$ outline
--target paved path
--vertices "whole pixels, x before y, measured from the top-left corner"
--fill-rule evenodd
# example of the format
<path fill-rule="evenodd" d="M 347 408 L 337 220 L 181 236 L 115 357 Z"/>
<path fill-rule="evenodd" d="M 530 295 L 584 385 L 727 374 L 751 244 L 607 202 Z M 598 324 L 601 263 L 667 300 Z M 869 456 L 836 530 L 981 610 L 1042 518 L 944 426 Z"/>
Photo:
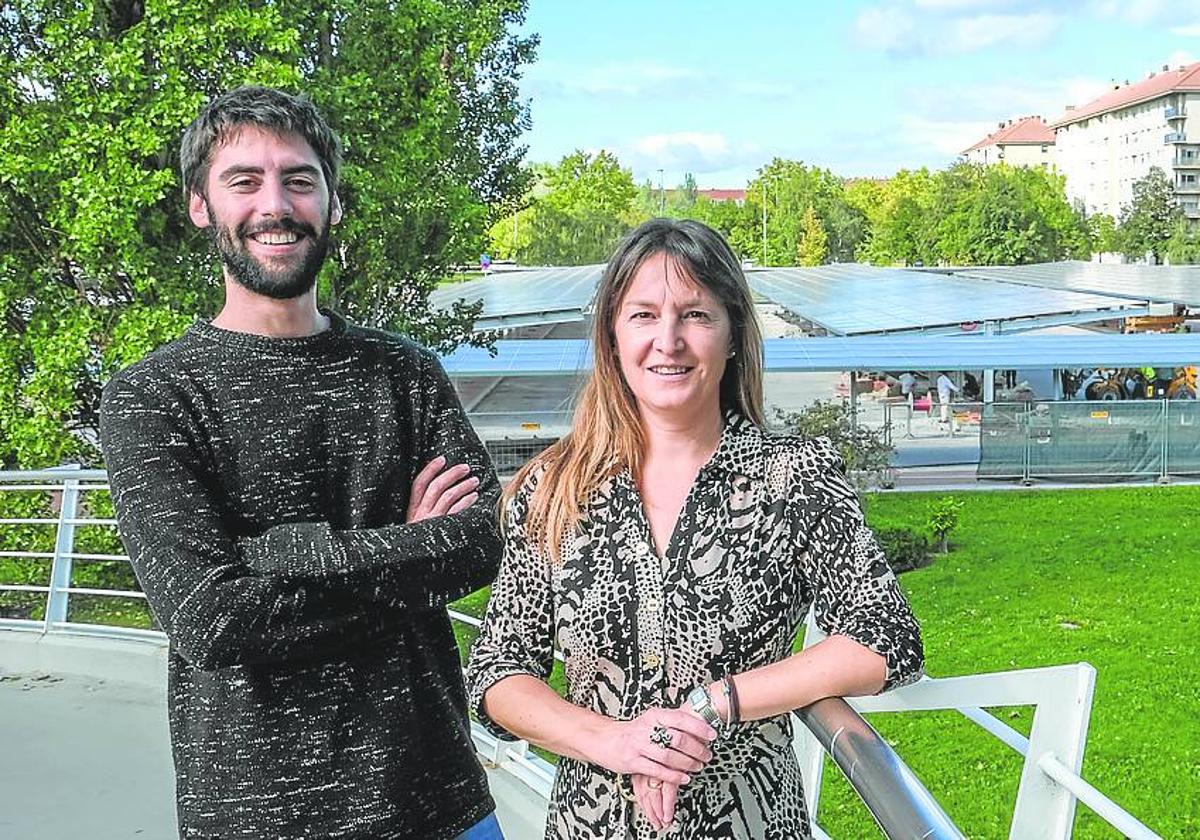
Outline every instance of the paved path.
<path fill-rule="evenodd" d="M 168 840 L 177 836 L 174 809 L 173 773 L 163 688 L 132 683 L 71 676 L 0 672 L 0 838 L 7 840 Z M 501 803 L 499 817 L 508 840 L 533 840 L 542 836 L 543 811 L 536 797 L 512 777 L 491 771 L 493 793 Z"/>

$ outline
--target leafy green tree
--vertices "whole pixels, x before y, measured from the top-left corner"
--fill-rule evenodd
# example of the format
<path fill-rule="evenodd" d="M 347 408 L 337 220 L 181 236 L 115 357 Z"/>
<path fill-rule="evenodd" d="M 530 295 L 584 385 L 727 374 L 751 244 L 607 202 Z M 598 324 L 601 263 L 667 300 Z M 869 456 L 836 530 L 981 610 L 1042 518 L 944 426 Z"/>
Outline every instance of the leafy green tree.
<path fill-rule="evenodd" d="M 1166 243 L 1171 237 L 1173 225 L 1181 215 L 1175 199 L 1173 183 L 1160 167 L 1151 167 L 1147 175 L 1134 181 L 1132 185 L 1132 203 L 1122 206 L 1119 223 L 1122 246 L 1127 257 L 1138 260 L 1149 254 L 1156 264 L 1161 261 L 1166 252 Z"/>
<path fill-rule="evenodd" d="M 806 208 L 803 219 L 801 240 L 798 245 L 797 261 L 800 266 L 814 266 L 823 264 L 827 253 L 828 239 L 824 228 L 813 207 Z"/>
<path fill-rule="evenodd" d="M 1179 217 L 1173 224 L 1170 237 L 1165 244 L 1165 254 L 1169 262 L 1173 265 L 1200 264 L 1200 233 L 1197 229 L 1197 225 L 1185 218 Z"/>
<path fill-rule="evenodd" d="M 632 226 L 633 203 L 637 192 L 630 171 L 622 168 L 616 157 L 607 151 L 592 154 L 577 150 L 544 172 L 545 194 L 533 203 L 529 227 L 529 243 L 516 252 L 518 259 L 526 264 L 549 265 L 582 265 L 605 261 L 615 248 L 619 240 Z"/>
<path fill-rule="evenodd" d="M 868 217 L 868 233 L 858 252 L 858 257 L 872 263 L 886 265 L 905 265 L 937 263 L 935 225 L 936 219 L 935 206 L 934 177 L 926 168 L 915 171 L 901 170 L 892 178 L 881 184 L 863 182 L 852 194 L 853 201 Z"/>
<path fill-rule="evenodd" d="M 768 265 L 795 265 L 800 241 L 804 233 L 804 216 L 809 208 L 813 209 L 824 227 L 827 237 L 827 257 L 834 261 L 852 261 L 865 231 L 865 216 L 848 202 L 842 180 L 829 171 L 798 162 L 776 158 L 759 170 L 758 176 L 748 185 L 746 201 L 737 223 L 730 232 L 731 243 L 739 252 L 760 262 L 764 260 L 763 218 L 766 222 L 765 260 Z"/>
<path fill-rule="evenodd" d="M 1101 254 L 1117 252 L 1121 249 L 1116 220 L 1110 215 L 1103 213 L 1096 213 L 1087 217 L 1087 230 L 1093 252 Z"/>
<path fill-rule="evenodd" d="M 342 199 L 347 212 L 321 283 L 325 302 L 358 320 L 405 330 L 429 343 L 446 347 L 469 337 L 470 311 L 432 314 L 425 299 L 447 265 L 477 256 L 492 206 L 523 190 L 518 136 L 529 120 L 515 87 L 522 66 L 532 60 L 536 39 L 514 34 L 524 16 L 525 0 L 405 0 L 304 0 L 247 4 L 226 0 L 103 0 L 11 0 L 0 12 L 0 288 L 0 463 L 34 466 L 95 458 L 94 433 L 100 388 L 111 372 L 179 333 L 197 314 L 211 314 L 220 296 L 219 269 L 204 238 L 188 222 L 177 175 L 179 134 L 210 96 L 239 84 L 262 83 L 309 93 L 347 143 Z"/>
<path fill-rule="evenodd" d="M 704 196 L 698 196 L 695 202 L 686 212 L 686 217 L 702 222 L 717 231 L 728 241 L 732 241 L 732 231 L 741 224 L 746 212 L 743 207 L 732 201 L 714 201 Z"/>
<path fill-rule="evenodd" d="M 964 217 L 949 216 L 943 228 L 955 227 L 958 237 L 948 235 L 942 244 L 942 258 L 948 262 L 988 265 L 1009 265 L 1058 260 L 1067 257 L 1091 256 L 1085 225 L 1066 201 L 1064 179 L 1060 176 L 1035 167 L 1012 167 L 1002 164 L 984 168 L 974 190 L 959 205 L 964 212 Z"/>
<path fill-rule="evenodd" d="M 880 187 L 857 187 L 852 200 L 864 208 L 869 224 L 867 239 L 859 251 L 860 258 L 880 264 L 1019 264 L 1088 256 L 1090 252 L 1086 224 L 1066 200 L 1064 178 L 1041 168 L 959 163 L 939 172 L 902 171 Z"/>

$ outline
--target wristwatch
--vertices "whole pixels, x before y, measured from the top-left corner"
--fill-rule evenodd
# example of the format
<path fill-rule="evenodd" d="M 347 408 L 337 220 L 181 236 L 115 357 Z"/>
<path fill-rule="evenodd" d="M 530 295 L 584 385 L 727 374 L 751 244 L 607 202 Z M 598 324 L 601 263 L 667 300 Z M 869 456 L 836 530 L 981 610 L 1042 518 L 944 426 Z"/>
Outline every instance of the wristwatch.
<path fill-rule="evenodd" d="M 693 712 L 697 714 L 716 730 L 720 731 L 724 725 L 712 702 L 711 697 L 706 687 L 701 685 L 692 689 L 687 696 L 687 700 Z"/>

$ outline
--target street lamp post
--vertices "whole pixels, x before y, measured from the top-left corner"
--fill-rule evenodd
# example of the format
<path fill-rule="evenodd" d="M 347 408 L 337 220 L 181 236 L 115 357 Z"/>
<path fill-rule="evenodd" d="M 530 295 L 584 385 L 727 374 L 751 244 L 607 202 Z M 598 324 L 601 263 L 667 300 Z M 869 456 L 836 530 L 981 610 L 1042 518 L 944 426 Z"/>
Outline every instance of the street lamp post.
<path fill-rule="evenodd" d="M 762 180 L 762 265 L 765 267 L 767 263 L 767 210 L 766 206 L 767 200 L 767 186 L 765 175 Z"/>

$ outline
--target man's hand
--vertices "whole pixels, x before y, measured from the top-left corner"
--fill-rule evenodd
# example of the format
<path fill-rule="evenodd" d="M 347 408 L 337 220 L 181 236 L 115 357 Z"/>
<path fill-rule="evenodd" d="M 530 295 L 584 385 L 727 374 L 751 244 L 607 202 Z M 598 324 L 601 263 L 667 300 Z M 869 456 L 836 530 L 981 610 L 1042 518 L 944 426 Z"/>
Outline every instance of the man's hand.
<path fill-rule="evenodd" d="M 413 484 L 405 520 L 409 524 L 425 519 L 460 512 L 478 499 L 477 487 L 480 479 L 470 475 L 470 467 L 463 463 L 448 468 L 445 456 L 439 456 L 426 465 L 416 477 Z"/>

